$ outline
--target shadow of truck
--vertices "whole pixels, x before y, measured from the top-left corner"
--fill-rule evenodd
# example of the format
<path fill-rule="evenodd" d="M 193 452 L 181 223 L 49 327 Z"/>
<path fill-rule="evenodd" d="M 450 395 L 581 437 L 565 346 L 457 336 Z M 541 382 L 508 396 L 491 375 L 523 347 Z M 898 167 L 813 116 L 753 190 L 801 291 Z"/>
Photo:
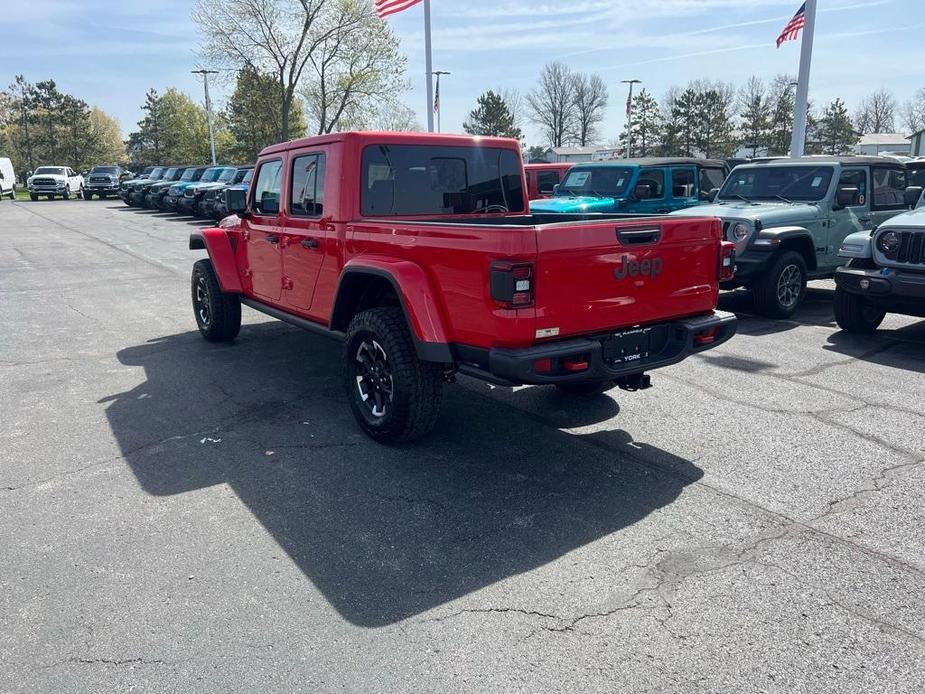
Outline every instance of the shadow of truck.
<path fill-rule="evenodd" d="M 210 345 L 192 331 L 124 349 L 117 354 L 123 365 L 143 368 L 145 380 L 132 390 L 106 397 L 108 421 L 142 489 L 153 495 L 172 495 L 226 483 L 341 615 L 354 624 L 373 627 L 397 622 L 506 578 L 544 565 L 583 545 L 625 528 L 675 500 L 686 485 L 703 474 L 693 464 L 658 450 L 666 470 L 638 465 L 619 451 L 646 449 L 622 431 L 593 434 L 596 446 L 576 446 L 576 437 L 522 415 L 517 409 L 461 388 L 448 388 L 441 421 L 434 436 L 413 446 L 388 449 L 364 437 L 352 419 L 342 389 L 339 344 L 273 322 L 245 326 L 236 345 Z M 619 411 L 612 399 L 602 396 L 596 406 L 582 405 L 578 419 L 607 419 Z"/>

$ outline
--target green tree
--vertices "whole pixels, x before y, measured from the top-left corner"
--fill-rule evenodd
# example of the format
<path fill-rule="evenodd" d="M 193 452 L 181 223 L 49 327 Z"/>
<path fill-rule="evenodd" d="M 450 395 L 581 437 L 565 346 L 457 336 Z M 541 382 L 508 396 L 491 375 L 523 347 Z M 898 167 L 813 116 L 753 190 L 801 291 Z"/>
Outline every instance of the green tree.
<path fill-rule="evenodd" d="M 698 140 L 699 124 L 701 117 L 699 96 L 693 88 L 689 87 L 678 95 L 672 106 L 671 117 L 671 126 L 674 131 L 675 151 L 670 153 L 684 156 L 694 156 Z"/>
<path fill-rule="evenodd" d="M 168 88 L 163 95 L 158 95 L 153 90 L 148 93 L 144 107 L 145 116 L 138 124 L 138 130 L 129 135 L 128 145 L 132 159 L 139 165 L 197 163 L 210 161 L 209 137 L 206 113 L 204 107 L 195 102 L 187 95 L 174 88 Z M 231 143 L 223 118 L 219 116 L 214 122 L 218 155 L 226 158 L 229 154 L 228 149 Z"/>
<path fill-rule="evenodd" d="M 770 110 L 770 124 L 767 141 L 768 147 L 768 154 L 772 156 L 780 156 L 789 154 L 793 127 L 794 101 L 794 76 L 786 74 L 779 74 L 773 79 L 769 90 Z"/>
<path fill-rule="evenodd" d="M 632 134 L 632 155 L 642 157 L 651 156 L 659 152 L 664 133 L 664 125 L 661 111 L 657 100 L 644 88 L 632 98 L 632 110 L 630 126 Z M 625 129 L 620 136 L 620 146 L 627 147 L 627 134 Z"/>
<path fill-rule="evenodd" d="M 478 98 L 476 108 L 470 112 L 466 120 L 463 124 L 463 129 L 468 133 L 474 135 L 508 137 L 520 140 L 522 133 L 515 125 L 513 116 L 503 98 L 490 89 Z"/>
<path fill-rule="evenodd" d="M 262 149 L 278 141 L 281 103 L 278 80 L 271 75 L 261 74 L 248 66 L 238 72 L 235 88 L 225 112 L 229 132 L 232 137 L 231 156 L 233 161 L 253 161 Z M 290 109 L 288 130 L 292 138 L 305 136 L 305 126 L 300 102 L 295 101 Z"/>
<path fill-rule="evenodd" d="M 757 156 L 759 151 L 769 146 L 769 142 L 771 130 L 771 104 L 764 84 L 760 78 L 752 76 L 740 92 L 740 126 L 743 144 L 751 148 L 751 157 Z"/>
<path fill-rule="evenodd" d="M 844 102 L 838 98 L 826 107 L 814 130 L 818 146 L 823 154 L 837 155 L 848 153 L 858 141 L 858 135 L 854 128 L 849 114 Z"/>
<path fill-rule="evenodd" d="M 733 124 L 731 113 L 731 104 L 728 96 L 718 89 L 711 88 L 697 94 L 695 102 L 699 117 L 694 123 L 695 142 L 698 153 L 707 158 L 727 156 L 731 155 L 736 147 L 732 136 Z"/>
<path fill-rule="evenodd" d="M 528 148 L 525 153 L 525 160 L 528 162 L 535 160 L 545 160 L 546 147 L 534 145 Z"/>

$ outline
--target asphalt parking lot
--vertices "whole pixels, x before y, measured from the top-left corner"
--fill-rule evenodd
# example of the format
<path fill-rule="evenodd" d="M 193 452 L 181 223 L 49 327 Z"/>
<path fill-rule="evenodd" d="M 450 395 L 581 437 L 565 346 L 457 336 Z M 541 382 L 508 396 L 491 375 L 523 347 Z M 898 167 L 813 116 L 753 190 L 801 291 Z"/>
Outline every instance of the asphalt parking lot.
<path fill-rule="evenodd" d="M 245 310 L 245 325 L 235 345 L 209 345 L 198 336 L 189 301 L 189 219 L 128 209 L 119 201 L 0 202 L 0 441 L 0 692 L 331 692 L 921 692 L 925 676 L 925 323 L 892 316 L 874 337 L 849 336 L 833 326 L 830 283 L 816 283 L 795 321 L 771 322 L 742 313 L 739 334 L 725 346 L 653 374 L 653 389 L 576 401 L 547 388 L 502 389 L 463 379 L 447 391 L 440 425 L 428 441 L 398 449 L 378 446 L 359 433 L 342 394 L 339 345 Z M 746 311 L 747 295 L 725 294 L 722 308 Z"/>

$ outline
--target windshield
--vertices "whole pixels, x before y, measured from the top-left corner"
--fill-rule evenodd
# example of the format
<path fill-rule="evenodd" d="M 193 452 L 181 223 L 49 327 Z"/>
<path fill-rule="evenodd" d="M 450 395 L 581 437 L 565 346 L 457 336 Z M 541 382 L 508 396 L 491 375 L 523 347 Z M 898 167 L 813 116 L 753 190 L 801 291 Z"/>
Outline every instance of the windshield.
<path fill-rule="evenodd" d="M 148 177 L 149 180 L 157 180 L 161 179 L 165 171 L 164 167 L 157 167 L 151 171 Z"/>
<path fill-rule="evenodd" d="M 361 210 L 363 215 L 375 216 L 394 215 L 414 215 L 469 214 L 483 212 L 522 212 L 524 208 L 523 175 L 522 165 L 515 151 L 500 148 L 415 145 L 371 145 L 363 150 L 361 177 Z"/>
<path fill-rule="evenodd" d="M 38 167 L 35 171 L 35 175 L 45 174 L 46 175 L 65 175 L 64 167 Z"/>
<path fill-rule="evenodd" d="M 118 175 L 120 171 L 119 167 L 113 166 L 99 166 L 91 168 L 90 174 L 109 174 Z"/>
<path fill-rule="evenodd" d="M 557 189 L 556 196 L 602 196 L 617 197 L 625 194 L 633 172 L 631 168 L 607 166 L 604 167 L 572 169 Z"/>
<path fill-rule="evenodd" d="M 166 170 L 163 175 L 163 179 L 170 181 L 178 179 L 178 167 L 173 167 Z"/>
<path fill-rule="evenodd" d="M 215 182 L 223 172 L 225 168 L 219 167 L 214 167 L 205 170 L 199 180 L 204 183 Z"/>
<path fill-rule="evenodd" d="M 833 173 L 833 166 L 772 166 L 748 167 L 738 166 L 728 177 L 718 196 L 722 200 L 738 200 L 743 198 L 750 201 L 758 199 L 769 200 L 804 201 L 818 201 L 826 195 Z"/>
<path fill-rule="evenodd" d="M 246 171 L 241 182 L 242 183 L 249 184 L 253 177 L 254 170 L 252 169 Z"/>
<path fill-rule="evenodd" d="M 198 181 L 202 175 L 204 170 L 196 168 L 188 168 L 183 174 L 180 180 L 185 182 L 194 181 Z"/>
<path fill-rule="evenodd" d="M 218 182 L 227 183 L 233 181 L 237 173 L 237 169 L 233 168 L 225 168 L 221 173 L 217 180 Z"/>

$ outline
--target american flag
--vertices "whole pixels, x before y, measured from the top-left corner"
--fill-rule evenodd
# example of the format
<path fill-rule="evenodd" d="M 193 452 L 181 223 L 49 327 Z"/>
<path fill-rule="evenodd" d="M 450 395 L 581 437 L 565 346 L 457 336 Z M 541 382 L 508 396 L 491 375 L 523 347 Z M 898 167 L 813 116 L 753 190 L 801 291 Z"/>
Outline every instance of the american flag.
<path fill-rule="evenodd" d="M 375 11 L 379 18 L 384 18 L 390 15 L 408 9 L 422 0 L 375 0 Z"/>
<path fill-rule="evenodd" d="M 435 113 L 439 112 L 440 107 L 439 102 L 440 97 L 439 92 L 439 78 L 436 83 L 436 86 L 433 106 L 433 110 Z"/>
<path fill-rule="evenodd" d="M 805 22 L 805 2 L 784 28 L 778 37 L 776 42 L 777 48 L 784 42 L 790 40 L 797 40 L 800 30 L 804 28 Z"/>

